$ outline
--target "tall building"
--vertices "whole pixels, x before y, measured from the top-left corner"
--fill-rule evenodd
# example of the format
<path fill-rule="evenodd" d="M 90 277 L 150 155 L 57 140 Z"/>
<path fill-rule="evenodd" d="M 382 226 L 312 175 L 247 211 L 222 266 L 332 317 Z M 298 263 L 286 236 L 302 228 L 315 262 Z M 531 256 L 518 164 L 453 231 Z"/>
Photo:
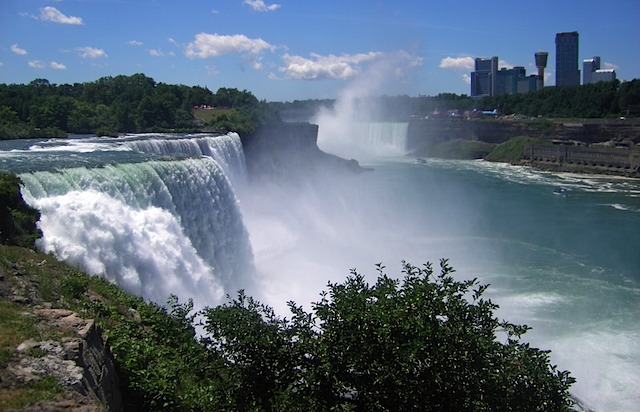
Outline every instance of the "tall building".
<path fill-rule="evenodd" d="M 537 90 L 537 76 L 534 75 L 527 77 L 525 68 L 521 66 L 517 66 L 510 69 L 504 68 L 500 69 L 497 73 L 495 83 L 495 95 L 525 93 Z"/>
<path fill-rule="evenodd" d="M 579 36 L 578 32 L 566 32 L 562 33 L 557 33 L 555 41 L 556 45 L 556 86 L 573 86 L 580 85 L 580 73 L 578 60 L 579 50 Z"/>
<path fill-rule="evenodd" d="M 471 73 L 471 97 L 494 96 L 496 93 L 496 78 L 498 70 L 498 57 L 495 56 L 491 58 L 475 58 L 475 71 Z"/>
<path fill-rule="evenodd" d="M 596 56 L 591 59 L 585 59 L 583 62 L 583 85 L 594 83 L 601 81 L 612 81 L 616 79 L 616 73 L 614 69 L 601 69 L 601 60 L 599 56 Z"/>

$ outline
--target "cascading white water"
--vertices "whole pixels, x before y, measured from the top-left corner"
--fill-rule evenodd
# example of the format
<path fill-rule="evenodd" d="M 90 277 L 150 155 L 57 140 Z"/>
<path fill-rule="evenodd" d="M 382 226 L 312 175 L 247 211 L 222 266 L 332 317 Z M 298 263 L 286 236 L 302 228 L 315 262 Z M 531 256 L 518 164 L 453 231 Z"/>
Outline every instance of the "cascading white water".
<path fill-rule="evenodd" d="M 180 153 L 192 156 L 206 156 L 211 157 L 222 166 L 229 178 L 237 184 L 245 182 L 246 176 L 246 165 L 242 146 L 239 135 L 235 132 L 231 132 L 226 135 L 221 136 L 197 135 L 187 136 L 186 138 L 174 139 L 167 139 L 166 136 L 159 135 L 145 139 L 137 139 L 126 142 L 126 146 L 130 148 L 144 153 L 164 155 Z"/>
<path fill-rule="evenodd" d="M 227 176 L 225 169 L 235 174 L 234 180 L 243 180 L 247 170 L 238 136 L 183 137 L 178 139 L 157 136 L 140 142 L 125 138 L 120 144 L 143 151 L 165 154 L 193 153 L 195 147 L 203 157 L 169 161 L 149 161 L 108 165 L 100 167 L 76 167 L 20 174 L 24 186 L 22 192 L 26 201 L 41 211 L 40 226 L 44 235 L 38 247 L 88 272 L 106 277 L 132 292 L 160 303 L 164 302 L 171 293 L 185 299 L 193 297 L 197 307 L 220 304 L 227 293 L 234 294 L 240 288 L 249 289 L 254 272 L 251 246 L 231 181 Z"/>
<path fill-rule="evenodd" d="M 318 140 L 318 145 L 323 150 L 347 158 L 365 159 L 369 158 L 392 157 L 402 156 L 406 154 L 407 134 L 408 122 L 358 122 L 334 123 L 327 121 L 320 124 Z"/>

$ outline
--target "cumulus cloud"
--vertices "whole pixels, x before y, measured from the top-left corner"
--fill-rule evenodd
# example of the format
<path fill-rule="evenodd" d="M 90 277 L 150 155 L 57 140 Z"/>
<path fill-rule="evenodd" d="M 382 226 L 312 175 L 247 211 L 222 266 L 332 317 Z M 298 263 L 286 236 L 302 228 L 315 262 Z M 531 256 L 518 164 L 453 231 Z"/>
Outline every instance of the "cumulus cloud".
<path fill-rule="evenodd" d="M 470 85 L 471 83 L 471 79 L 470 75 L 469 75 L 465 73 L 465 74 L 462 75 L 462 78 L 463 82 Z"/>
<path fill-rule="evenodd" d="M 44 63 L 41 61 L 38 60 L 28 61 L 28 66 L 35 69 L 42 69 L 46 67 L 45 63 Z"/>
<path fill-rule="evenodd" d="M 337 56 L 332 54 L 327 56 L 311 53 L 311 58 L 286 54 L 282 58 L 285 65 L 278 70 L 287 78 L 292 79 L 314 80 L 319 79 L 348 79 L 356 75 L 360 70 L 360 65 L 364 63 L 373 61 L 384 54 L 380 52 L 369 52 L 350 55 L 345 54 Z"/>
<path fill-rule="evenodd" d="M 257 39 L 251 39 L 244 35 L 224 35 L 200 33 L 195 36 L 195 40 L 187 45 L 185 53 L 188 58 L 207 58 L 216 57 L 229 54 L 243 54 L 251 56 L 256 56 L 266 50 L 274 51 L 276 47 L 259 38 Z"/>
<path fill-rule="evenodd" d="M 88 58 L 95 59 L 103 57 L 108 57 L 104 50 L 102 49 L 95 48 L 91 47 L 80 47 L 76 49 L 76 50 L 82 58 Z"/>
<path fill-rule="evenodd" d="M 56 70 L 66 70 L 66 66 L 64 64 L 53 61 L 50 63 L 50 67 Z"/>
<path fill-rule="evenodd" d="M 243 3 L 244 4 L 248 5 L 255 11 L 261 12 L 265 12 L 274 11 L 281 7 L 281 5 L 277 4 L 272 4 L 268 5 L 262 0 L 244 0 Z"/>
<path fill-rule="evenodd" d="M 441 60 L 439 66 L 441 69 L 460 71 L 458 70 L 471 71 L 475 68 L 475 60 L 471 57 L 465 56 L 467 57 L 446 57 Z"/>
<path fill-rule="evenodd" d="M 125 44 L 132 46 L 142 46 L 143 44 L 143 42 L 135 40 L 130 40 L 132 41 L 129 41 Z"/>
<path fill-rule="evenodd" d="M 61 24 L 80 25 L 84 25 L 82 18 L 73 16 L 67 16 L 65 15 L 55 8 L 50 6 L 46 6 L 48 7 L 40 8 L 40 14 L 38 18 L 43 21 L 47 21 Z"/>
<path fill-rule="evenodd" d="M 11 51 L 16 54 L 19 55 L 24 55 L 28 54 L 26 50 L 19 47 L 18 46 L 17 44 L 13 44 L 12 46 L 11 44 Z"/>
<path fill-rule="evenodd" d="M 609 69 L 618 70 L 619 68 L 619 66 L 612 63 L 606 62 L 603 65 L 603 69 Z"/>

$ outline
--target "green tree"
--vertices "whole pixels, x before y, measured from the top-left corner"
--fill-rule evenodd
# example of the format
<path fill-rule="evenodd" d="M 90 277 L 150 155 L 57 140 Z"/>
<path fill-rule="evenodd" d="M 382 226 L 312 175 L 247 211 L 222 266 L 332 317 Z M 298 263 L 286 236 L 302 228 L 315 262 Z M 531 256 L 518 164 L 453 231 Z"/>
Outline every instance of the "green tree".
<path fill-rule="evenodd" d="M 386 276 L 381 265 L 375 285 L 369 285 L 363 276 L 354 271 L 344 283 L 330 283 L 310 314 L 291 302 L 292 320 L 281 319 L 269 308 L 242 294 L 229 304 L 204 311 L 205 329 L 209 334 L 208 346 L 229 363 L 229 401 L 240 410 L 308 410 L 427 411 L 432 410 L 567 411 L 572 403 L 568 390 L 574 380 L 567 371 L 559 371 L 549 361 L 549 352 L 530 347 L 519 339 L 530 328 L 497 319 L 493 313 L 499 306 L 482 296 L 487 287 L 474 280 L 456 281 L 447 261 L 442 259 L 438 275 L 429 263 L 420 269 L 405 262 L 402 281 Z"/>
<path fill-rule="evenodd" d="M 41 237 L 41 233 L 36 224 L 40 217 L 39 211 L 27 205 L 24 201 L 20 192 L 20 180 L 15 174 L 0 173 L 0 243 L 4 244 L 17 245 L 29 248 L 34 248 L 36 239 Z"/>

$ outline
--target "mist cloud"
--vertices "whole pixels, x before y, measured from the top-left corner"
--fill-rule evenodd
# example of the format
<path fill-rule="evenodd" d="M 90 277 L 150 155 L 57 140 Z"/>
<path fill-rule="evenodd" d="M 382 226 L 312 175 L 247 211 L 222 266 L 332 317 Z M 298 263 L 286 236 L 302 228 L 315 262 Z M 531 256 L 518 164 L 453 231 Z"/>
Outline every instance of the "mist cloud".
<path fill-rule="evenodd" d="M 360 70 L 360 64 L 374 60 L 383 55 L 381 52 L 369 52 L 350 55 L 344 54 L 339 56 L 333 55 L 323 56 L 315 53 L 311 53 L 311 58 L 286 54 L 282 58 L 284 62 L 284 66 L 279 69 L 288 79 L 301 79 L 305 80 L 328 79 L 349 79 L 356 75 Z"/>

